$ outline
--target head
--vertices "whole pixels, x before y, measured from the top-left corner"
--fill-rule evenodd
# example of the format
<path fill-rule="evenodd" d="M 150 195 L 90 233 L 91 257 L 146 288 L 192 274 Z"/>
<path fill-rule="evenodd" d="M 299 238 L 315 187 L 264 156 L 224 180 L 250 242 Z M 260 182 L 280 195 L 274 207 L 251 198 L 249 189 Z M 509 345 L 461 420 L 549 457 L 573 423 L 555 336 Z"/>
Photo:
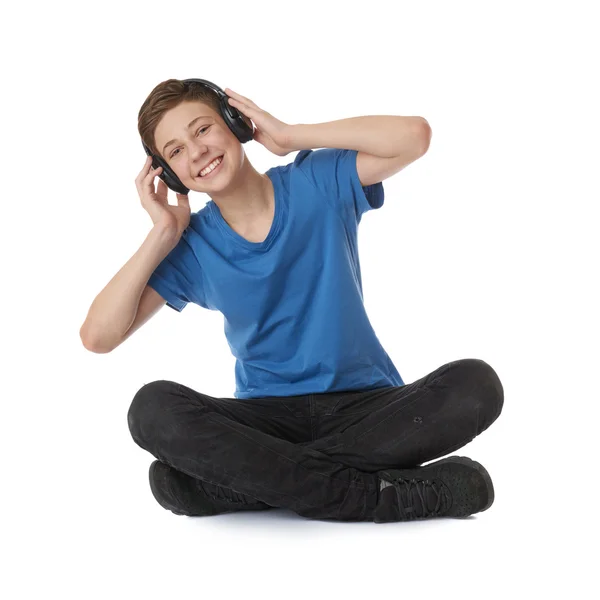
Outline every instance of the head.
<path fill-rule="evenodd" d="M 191 190 L 209 193 L 224 190 L 239 174 L 247 161 L 243 147 L 224 121 L 220 113 L 218 97 L 212 91 L 197 83 L 191 83 L 186 86 L 181 80 L 169 79 L 156 86 L 142 105 L 138 117 L 138 130 L 143 141 L 150 151 L 163 159 L 180 179 L 185 186 Z M 218 171 L 204 181 L 198 172 L 219 156 L 223 157 Z M 196 121 L 188 130 L 188 124 L 199 117 L 204 117 Z"/>

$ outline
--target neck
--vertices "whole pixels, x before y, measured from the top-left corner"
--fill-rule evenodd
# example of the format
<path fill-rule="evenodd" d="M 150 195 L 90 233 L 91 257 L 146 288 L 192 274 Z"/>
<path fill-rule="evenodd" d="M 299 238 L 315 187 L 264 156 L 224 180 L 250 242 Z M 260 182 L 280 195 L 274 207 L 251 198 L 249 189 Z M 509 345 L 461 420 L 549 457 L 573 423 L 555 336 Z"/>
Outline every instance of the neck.
<path fill-rule="evenodd" d="M 238 223 L 247 222 L 262 216 L 270 210 L 273 202 L 273 189 L 271 181 L 267 175 L 258 173 L 250 163 L 244 153 L 242 166 L 238 172 L 237 176 L 226 189 L 209 195 L 214 203 L 218 206 L 222 215 L 228 223 Z"/>

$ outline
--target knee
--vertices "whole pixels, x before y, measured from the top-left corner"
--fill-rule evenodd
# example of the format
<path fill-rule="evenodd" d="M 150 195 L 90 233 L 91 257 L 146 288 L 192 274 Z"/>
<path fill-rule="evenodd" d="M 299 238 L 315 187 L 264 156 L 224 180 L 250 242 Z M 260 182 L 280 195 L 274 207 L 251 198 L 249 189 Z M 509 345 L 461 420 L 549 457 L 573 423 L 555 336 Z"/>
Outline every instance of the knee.
<path fill-rule="evenodd" d="M 456 361 L 456 370 L 455 374 L 460 381 L 460 387 L 464 397 L 469 397 L 476 404 L 475 408 L 479 413 L 486 427 L 499 417 L 504 403 L 504 395 L 503 386 L 495 370 L 484 360 L 472 358 Z"/>
<path fill-rule="evenodd" d="M 127 414 L 128 428 L 134 440 L 138 442 L 155 437 L 159 426 L 164 421 L 163 414 L 168 402 L 168 397 L 173 391 L 175 383 L 167 380 L 157 380 L 142 386 L 135 395 L 132 401 Z"/>

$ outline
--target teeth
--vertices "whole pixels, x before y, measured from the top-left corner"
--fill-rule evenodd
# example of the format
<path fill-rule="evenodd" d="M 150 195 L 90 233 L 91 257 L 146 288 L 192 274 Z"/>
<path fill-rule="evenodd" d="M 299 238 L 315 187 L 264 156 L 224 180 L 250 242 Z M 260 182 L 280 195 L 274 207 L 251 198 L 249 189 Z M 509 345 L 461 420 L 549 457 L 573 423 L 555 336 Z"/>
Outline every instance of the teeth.
<path fill-rule="evenodd" d="M 219 165 L 222 160 L 221 156 L 220 158 L 216 159 L 210 165 L 204 169 L 200 171 L 200 176 L 204 176 L 213 170 Z"/>

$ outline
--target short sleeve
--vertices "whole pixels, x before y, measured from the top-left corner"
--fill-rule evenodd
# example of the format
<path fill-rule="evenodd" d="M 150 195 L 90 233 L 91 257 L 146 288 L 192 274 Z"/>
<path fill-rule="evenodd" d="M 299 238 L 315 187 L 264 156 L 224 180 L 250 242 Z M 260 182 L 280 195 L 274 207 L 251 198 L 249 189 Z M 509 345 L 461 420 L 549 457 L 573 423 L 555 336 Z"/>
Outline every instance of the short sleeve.
<path fill-rule="evenodd" d="M 163 259 L 149 278 L 147 285 L 151 287 L 165 299 L 168 306 L 180 313 L 190 301 L 203 306 L 202 299 L 202 276 L 199 263 L 185 236 L 182 236 L 175 248 Z"/>
<path fill-rule="evenodd" d="M 363 214 L 372 209 L 380 208 L 384 202 L 384 190 L 382 182 L 366 186 L 361 186 L 357 171 L 356 163 L 358 151 L 350 149 L 323 148 L 318 150 L 303 150 L 296 156 L 295 165 L 299 168 L 314 187 L 333 202 L 338 210 L 359 222 Z"/>

